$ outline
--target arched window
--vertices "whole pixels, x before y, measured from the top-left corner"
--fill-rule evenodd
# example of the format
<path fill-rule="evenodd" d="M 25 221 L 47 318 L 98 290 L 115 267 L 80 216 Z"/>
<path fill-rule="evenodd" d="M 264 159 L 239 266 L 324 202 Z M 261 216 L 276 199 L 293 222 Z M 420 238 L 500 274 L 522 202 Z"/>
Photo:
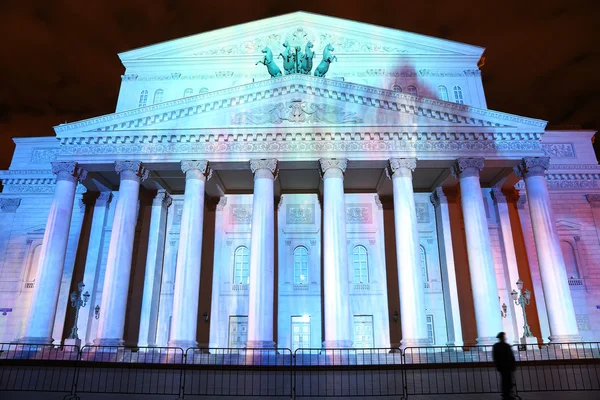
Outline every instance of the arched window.
<path fill-rule="evenodd" d="M 191 88 L 186 88 L 184 92 L 183 97 L 188 97 L 193 95 L 193 89 Z"/>
<path fill-rule="evenodd" d="M 354 247 L 353 252 L 353 283 L 369 283 L 368 257 L 367 251 L 365 247 L 360 245 Z"/>
<path fill-rule="evenodd" d="M 448 101 L 449 99 L 448 95 L 448 91 L 446 87 L 442 85 L 441 85 L 439 86 L 438 87 L 438 94 L 440 99 L 444 101 Z"/>
<path fill-rule="evenodd" d="M 401 86 L 397 85 L 393 85 L 392 88 L 393 91 L 398 92 L 402 92 L 402 90 Z"/>
<path fill-rule="evenodd" d="M 139 107 L 143 107 L 147 105 L 148 96 L 148 92 L 147 90 L 143 90 L 140 94 L 139 101 Z"/>
<path fill-rule="evenodd" d="M 411 85 L 407 87 L 407 93 L 412 95 L 417 96 L 417 88 L 415 86 Z"/>
<path fill-rule="evenodd" d="M 457 85 L 453 87 L 455 102 L 459 104 L 464 104 L 463 94 L 462 91 L 461 87 Z"/>
<path fill-rule="evenodd" d="M 571 243 L 562 239 L 560 242 L 565 264 L 568 279 L 578 279 L 580 278 L 575 249 Z"/>
<path fill-rule="evenodd" d="M 204 87 L 200 89 L 199 92 L 200 93 L 205 93 L 209 91 L 208 88 Z"/>
<path fill-rule="evenodd" d="M 164 90 L 160 89 L 159 89 L 155 91 L 154 95 L 153 104 L 161 103 L 163 100 L 164 94 Z"/>
<path fill-rule="evenodd" d="M 420 248 L 420 259 L 423 278 L 424 286 L 427 288 L 429 285 L 427 262 L 426 254 L 425 250 L 423 246 L 419 246 Z"/>
<path fill-rule="evenodd" d="M 240 246 L 235 250 L 234 255 L 234 284 L 249 284 L 249 252 L 248 248 L 244 246 Z"/>
<path fill-rule="evenodd" d="M 308 251 L 305 247 L 301 246 L 295 248 L 294 253 L 294 284 L 308 284 Z"/>

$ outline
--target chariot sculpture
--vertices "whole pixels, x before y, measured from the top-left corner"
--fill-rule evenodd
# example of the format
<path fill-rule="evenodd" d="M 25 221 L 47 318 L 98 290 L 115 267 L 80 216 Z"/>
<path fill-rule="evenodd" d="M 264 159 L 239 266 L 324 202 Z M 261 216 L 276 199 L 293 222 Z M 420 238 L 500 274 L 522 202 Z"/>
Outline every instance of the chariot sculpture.
<path fill-rule="evenodd" d="M 286 75 L 298 73 L 303 74 L 310 75 L 313 65 L 314 51 L 311 49 L 315 46 L 309 41 L 307 43 L 303 52 L 300 46 L 293 47 L 287 40 L 283 44 L 284 50 L 277 56 L 283 58 L 283 69 Z M 337 61 L 337 57 L 331 53 L 335 50 L 331 44 L 328 44 L 323 51 L 323 58 L 315 70 L 314 75 L 320 77 L 324 77 L 333 61 Z M 262 51 L 266 55 L 260 60 L 255 65 L 261 64 L 265 65 L 272 78 L 282 76 L 281 71 L 273 59 L 273 54 L 269 47 L 265 47 Z"/>

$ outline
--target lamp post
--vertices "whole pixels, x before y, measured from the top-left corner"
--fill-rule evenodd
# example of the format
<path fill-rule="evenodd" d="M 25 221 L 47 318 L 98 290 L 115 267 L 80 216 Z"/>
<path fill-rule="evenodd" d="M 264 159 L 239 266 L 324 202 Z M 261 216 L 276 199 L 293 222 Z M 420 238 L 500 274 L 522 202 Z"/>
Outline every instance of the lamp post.
<path fill-rule="evenodd" d="M 532 338 L 533 334 L 531 333 L 530 328 L 527 321 L 526 311 L 525 307 L 529 305 L 531 297 L 531 292 L 527 289 L 523 290 L 523 282 L 519 279 L 516 284 L 517 284 L 518 292 L 513 289 L 511 293 L 512 298 L 517 306 L 521 306 L 523 315 L 524 324 L 523 329 L 524 329 L 523 338 L 525 342 L 527 338 Z"/>
<path fill-rule="evenodd" d="M 79 310 L 81 307 L 85 307 L 87 303 L 90 296 L 89 292 L 82 293 L 85 286 L 83 282 L 78 283 L 78 290 L 73 292 L 70 294 L 71 306 L 75 308 L 76 311 L 74 324 L 68 339 L 79 340 L 78 333 L 77 322 L 78 320 Z"/>

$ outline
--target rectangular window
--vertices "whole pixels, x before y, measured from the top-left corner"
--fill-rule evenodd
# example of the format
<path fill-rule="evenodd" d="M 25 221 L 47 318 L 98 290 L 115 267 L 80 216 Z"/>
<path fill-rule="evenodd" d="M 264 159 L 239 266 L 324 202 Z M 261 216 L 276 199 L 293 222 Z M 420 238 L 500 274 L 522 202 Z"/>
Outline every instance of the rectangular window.
<path fill-rule="evenodd" d="M 426 315 L 427 331 L 428 339 L 430 344 L 433 345 L 435 344 L 435 339 L 434 326 L 433 315 Z"/>

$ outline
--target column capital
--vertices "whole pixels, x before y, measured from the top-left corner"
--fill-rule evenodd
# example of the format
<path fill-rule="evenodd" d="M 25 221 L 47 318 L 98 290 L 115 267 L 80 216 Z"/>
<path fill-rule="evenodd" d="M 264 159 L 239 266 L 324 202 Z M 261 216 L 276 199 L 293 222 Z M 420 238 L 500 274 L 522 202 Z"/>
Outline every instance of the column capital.
<path fill-rule="evenodd" d="M 524 209 L 527 202 L 527 197 L 525 192 L 524 191 L 520 191 L 518 195 L 517 204 L 517 208 L 520 209 Z"/>
<path fill-rule="evenodd" d="M 255 179 L 260 178 L 275 178 L 278 173 L 278 159 L 250 159 L 250 168 L 255 177 Z"/>
<path fill-rule="evenodd" d="M 98 197 L 96 198 L 95 205 L 97 207 L 104 207 L 108 205 L 112 202 L 113 196 L 112 192 L 110 191 L 104 191 L 99 193 Z"/>
<path fill-rule="evenodd" d="M 586 194 L 585 196 L 587 201 L 589 202 L 592 208 L 600 208 L 600 194 Z"/>
<path fill-rule="evenodd" d="M 82 168 L 75 162 L 51 162 L 52 172 L 57 176 L 56 181 L 60 180 L 81 181 L 85 180 L 87 176 L 87 171 Z"/>
<path fill-rule="evenodd" d="M 499 203 L 507 204 L 507 200 L 506 196 L 500 188 L 495 187 L 493 188 L 492 188 L 490 193 L 495 205 Z"/>
<path fill-rule="evenodd" d="M 165 208 L 168 208 L 172 203 L 172 198 L 166 190 L 162 189 L 160 189 L 159 191 L 158 189 L 156 196 L 154 197 L 152 205 L 155 206 L 161 206 Z"/>
<path fill-rule="evenodd" d="M 17 210 L 20 204 L 21 200 L 20 198 L 0 198 L 0 212 L 11 213 L 15 213 Z"/>
<path fill-rule="evenodd" d="M 324 178 L 327 171 L 332 169 L 335 170 L 339 170 L 340 172 L 338 177 L 342 177 L 345 172 L 347 165 L 347 159 L 325 158 L 319 159 L 321 176 Z"/>
<path fill-rule="evenodd" d="M 388 166 L 386 169 L 386 174 L 391 180 L 397 171 L 399 176 L 406 176 L 411 177 L 416 167 L 417 158 L 393 158 L 388 160 Z"/>
<path fill-rule="evenodd" d="M 205 179 L 207 182 L 212 176 L 212 170 L 209 166 L 209 162 L 206 160 L 181 160 L 181 171 L 186 175 L 186 180 L 191 179 Z"/>
<path fill-rule="evenodd" d="M 220 197 L 219 201 L 216 206 L 216 210 L 219 211 L 223 210 L 227 203 L 227 197 L 225 196 L 221 196 L 223 197 Z"/>
<path fill-rule="evenodd" d="M 480 157 L 474 157 L 470 158 L 458 158 L 451 169 L 453 176 L 458 179 L 468 177 L 474 176 L 478 177 L 480 172 L 484 167 L 484 158 Z"/>
<path fill-rule="evenodd" d="M 442 204 L 447 204 L 448 202 L 447 196 L 445 194 L 442 187 L 437 187 L 432 193 L 430 196 L 430 200 L 436 209 L 437 208 Z"/>
<path fill-rule="evenodd" d="M 115 161 L 115 171 L 121 176 L 121 180 L 138 180 L 142 182 L 148 178 L 149 172 L 145 167 L 142 162 L 138 161 Z"/>
<path fill-rule="evenodd" d="M 527 157 L 522 159 L 520 163 L 514 168 L 514 170 L 517 176 L 523 178 L 527 178 L 533 176 L 545 176 L 545 171 L 549 168 L 550 158 L 548 157 Z"/>

